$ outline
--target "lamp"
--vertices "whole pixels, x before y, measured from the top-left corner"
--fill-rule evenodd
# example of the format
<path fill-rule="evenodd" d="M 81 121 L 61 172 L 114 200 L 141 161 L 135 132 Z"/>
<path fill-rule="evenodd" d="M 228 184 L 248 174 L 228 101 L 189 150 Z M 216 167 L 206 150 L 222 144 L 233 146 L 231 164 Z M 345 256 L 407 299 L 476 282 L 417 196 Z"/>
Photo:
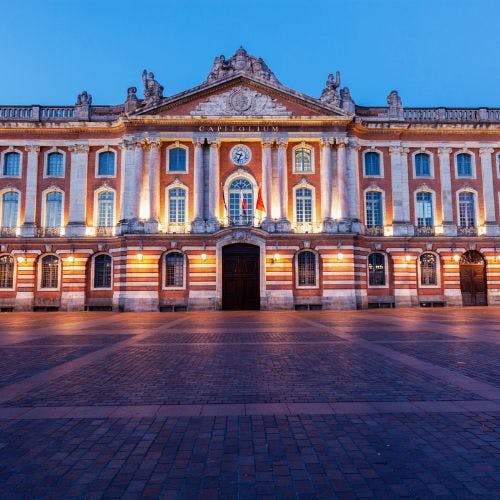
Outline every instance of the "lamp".
<path fill-rule="evenodd" d="M 452 258 L 455 263 L 459 263 L 457 262 L 461 259 L 460 258 L 459 254 L 456 251 L 456 247 L 454 243 L 453 243 L 451 247 L 451 252 L 453 252 L 453 256 Z"/>
<path fill-rule="evenodd" d="M 19 255 L 17 258 L 18 263 L 21 264 L 25 263 L 27 259 L 26 258 L 26 248 L 24 247 L 22 248 L 23 254 Z"/>
<path fill-rule="evenodd" d="M 342 261 L 344 256 L 341 250 L 342 250 L 342 247 L 341 242 L 342 241 L 338 240 L 338 246 L 337 244 L 338 250 L 337 257 L 339 261 Z"/>
<path fill-rule="evenodd" d="M 206 249 L 206 243 L 204 240 L 203 245 L 203 251 L 201 255 L 201 258 L 204 262 L 207 258 Z"/>
<path fill-rule="evenodd" d="M 67 258 L 67 262 L 72 263 L 74 263 L 75 259 L 74 254 L 74 249 L 72 246 L 70 254 Z"/>
<path fill-rule="evenodd" d="M 279 261 L 280 257 L 280 255 L 278 251 L 278 244 L 276 240 L 275 245 L 275 252 L 273 258 L 273 263 Z"/>
<path fill-rule="evenodd" d="M 140 247 L 139 251 L 136 255 L 136 260 L 141 261 L 142 261 L 144 257 L 142 252 L 143 248 L 143 243 L 141 239 L 140 243 Z"/>

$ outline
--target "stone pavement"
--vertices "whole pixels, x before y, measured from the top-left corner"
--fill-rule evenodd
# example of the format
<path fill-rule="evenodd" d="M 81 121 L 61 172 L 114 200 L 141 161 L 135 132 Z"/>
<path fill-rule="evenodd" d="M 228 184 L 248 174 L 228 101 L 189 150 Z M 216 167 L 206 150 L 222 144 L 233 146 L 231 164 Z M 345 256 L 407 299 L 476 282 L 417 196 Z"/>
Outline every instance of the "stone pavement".
<path fill-rule="evenodd" d="M 0 490 L 1 498 L 78 497 L 242 498 L 405 498 L 500 498 L 499 380 L 500 362 L 500 309 L 494 308 L 435 309 L 329 312 L 87 313 L 4 313 L 0 315 Z"/>

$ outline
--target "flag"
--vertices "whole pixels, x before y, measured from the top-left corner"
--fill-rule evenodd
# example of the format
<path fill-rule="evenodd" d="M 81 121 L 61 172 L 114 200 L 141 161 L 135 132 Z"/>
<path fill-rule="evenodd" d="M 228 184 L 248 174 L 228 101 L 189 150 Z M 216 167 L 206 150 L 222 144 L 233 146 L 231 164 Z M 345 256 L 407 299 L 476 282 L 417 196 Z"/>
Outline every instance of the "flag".
<path fill-rule="evenodd" d="M 247 209 L 248 211 L 248 205 L 246 200 L 243 196 L 242 201 L 242 209 L 246 211 Z"/>
<path fill-rule="evenodd" d="M 261 187 L 259 186 L 258 194 L 256 204 L 256 210 L 258 211 L 265 212 L 265 206 L 263 200 Z"/>

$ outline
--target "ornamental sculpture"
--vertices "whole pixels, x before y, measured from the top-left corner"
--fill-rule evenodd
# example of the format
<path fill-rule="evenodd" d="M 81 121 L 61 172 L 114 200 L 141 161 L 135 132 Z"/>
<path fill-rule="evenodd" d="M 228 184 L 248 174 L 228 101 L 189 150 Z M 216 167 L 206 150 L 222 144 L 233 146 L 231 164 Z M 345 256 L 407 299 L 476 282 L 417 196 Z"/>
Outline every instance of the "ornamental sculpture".
<path fill-rule="evenodd" d="M 146 69 L 144 69 L 142 75 L 143 84 L 144 88 L 144 100 L 146 105 L 155 104 L 162 100 L 164 87 L 156 81 L 152 72 L 148 73 Z"/>
<path fill-rule="evenodd" d="M 337 71 L 334 78 L 334 74 L 329 74 L 327 79 L 325 88 L 323 90 L 321 95 L 320 100 L 328 104 L 336 106 L 340 106 L 340 96 L 339 92 L 340 82 L 340 73 L 341 72 Z"/>

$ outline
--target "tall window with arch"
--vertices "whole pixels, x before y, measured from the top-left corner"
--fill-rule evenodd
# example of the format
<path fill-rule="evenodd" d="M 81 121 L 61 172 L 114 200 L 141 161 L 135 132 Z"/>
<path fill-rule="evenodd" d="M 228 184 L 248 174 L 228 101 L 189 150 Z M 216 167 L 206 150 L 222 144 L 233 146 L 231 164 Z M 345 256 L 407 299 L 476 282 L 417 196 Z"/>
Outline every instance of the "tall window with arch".
<path fill-rule="evenodd" d="M 437 286 L 438 282 L 437 277 L 437 259 L 435 254 L 428 252 L 422 254 L 419 258 L 420 274 L 420 286 Z"/>
<path fill-rule="evenodd" d="M 168 168 L 169 172 L 187 172 L 187 156 L 185 148 L 175 147 L 168 150 Z"/>
<path fill-rule="evenodd" d="M 459 226 L 462 228 L 473 228 L 476 226 L 475 203 L 475 196 L 473 192 L 465 191 L 460 192 L 458 197 L 459 207 Z"/>
<path fill-rule="evenodd" d="M 242 178 L 237 178 L 232 181 L 229 187 L 229 221 L 230 225 L 251 225 L 253 221 L 254 199 L 253 186 L 249 180 Z"/>
<path fill-rule="evenodd" d="M 186 221 L 186 190 L 183 188 L 172 188 L 168 190 L 168 224 L 184 224 Z"/>
<path fill-rule="evenodd" d="M 369 286 L 386 286 L 386 262 L 385 255 L 379 252 L 375 252 L 368 256 L 368 270 Z"/>
<path fill-rule="evenodd" d="M 105 151 L 100 153 L 99 152 L 98 161 L 98 176 L 115 176 L 115 153 L 112 151 Z"/>
<path fill-rule="evenodd" d="M 41 270 L 40 287 L 43 289 L 57 289 L 59 285 L 59 269 L 60 261 L 58 257 L 54 255 L 47 255 L 41 258 Z"/>
<path fill-rule="evenodd" d="M 111 228 L 114 224 L 114 192 L 111 190 L 103 190 L 98 193 L 97 197 L 98 211 L 97 224 L 99 228 Z"/>
<path fill-rule="evenodd" d="M 5 191 L 2 196 L 2 228 L 6 228 L 11 229 L 16 228 L 18 224 L 19 212 L 19 193 L 16 191 Z"/>
<path fill-rule="evenodd" d="M 10 255 L 2 255 L 0 258 L 0 289 L 12 289 L 14 281 L 14 258 Z"/>
<path fill-rule="evenodd" d="M 309 173 L 313 171 L 312 156 L 312 148 L 304 146 L 294 148 L 294 173 Z"/>
<path fill-rule="evenodd" d="M 164 278 L 165 288 L 184 288 L 184 268 L 185 262 L 184 255 L 180 252 L 174 251 L 166 254 L 164 258 L 164 268 L 165 276 Z"/>
<path fill-rule="evenodd" d="M 296 216 L 296 223 L 307 223 L 312 222 L 312 190 L 309 188 L 298 188 L 295 190 Z"/>
<path fill-rule="evenodd" d="M 45 201 L 45 217 L 44 224 L 45 228 L 60 228 L 62 225 L 62 206 L 63 196 L 62 192 L 58 191 L 51 191 L 46 194 Z"/>
<path fill-rule="evenodd" d="M 416 194 L 417 227 L 422 228 L 431 228 L 434 226 L 433 217 L 433 196 L 431 192 L 421 191 Z"/>
<path fill-rule="evenodd" d="M 20 160 L 21 158 L 19 153 L 15 152 L 9 152 L 4 155 L 3 170 L 3 176 L 11 176 L 16 177 L 20 176 L 20 164 L 21 164 Z"/>
<path fill-rule="evenodd" d="M 110 255 L 104 254 L 100 254 L 96 256 L 95 255 L 94 260 L 93 287 L 97 289 L 107 289 L 111 288 L 112 266 L 112 260 Z"/>
<path fill-rule="evenodd" d="M 466 153 L 461 153 L 456 155 L 457 169 L 457 177 L 472 177 L 472 158 L 470 154 Z"/>
<path fill-rule="evenodd" d="M 379 191 L 367 191 L 365 195 L 366 227 L 373 230 L 381 229 L 383 226 L 382 197 L 382 193 Z"/>
<path fill-rule="evenodd" d="M 297 253 L 297 284 L 299 287 L 304 286 L 316 286 L 317 284 L 316 270 L 317 270 L 316 254 L 309 250 L 305 250 Z"/>
<path fill-rule="evenodd" d="M 429 154 L 425 153 L 417 153 L 414 158 L 415 162 L 415 177 L 431 177 L 431 167 L 430 158 Z"/>
<path fill-rule="evenodd" d="M 370 151 L 364 154 L 364 168 L 365 176 L 381 176 L 380 161 L 380 154 L 374 151 Z"/>
<path fill-rule="evenodd" d="M 48 154 L 47 158 L 47 162 L 46 175 L 49 177 L 63 177 L 64 173 L 63 154 L 57 152 L 53 152 Z"/>

